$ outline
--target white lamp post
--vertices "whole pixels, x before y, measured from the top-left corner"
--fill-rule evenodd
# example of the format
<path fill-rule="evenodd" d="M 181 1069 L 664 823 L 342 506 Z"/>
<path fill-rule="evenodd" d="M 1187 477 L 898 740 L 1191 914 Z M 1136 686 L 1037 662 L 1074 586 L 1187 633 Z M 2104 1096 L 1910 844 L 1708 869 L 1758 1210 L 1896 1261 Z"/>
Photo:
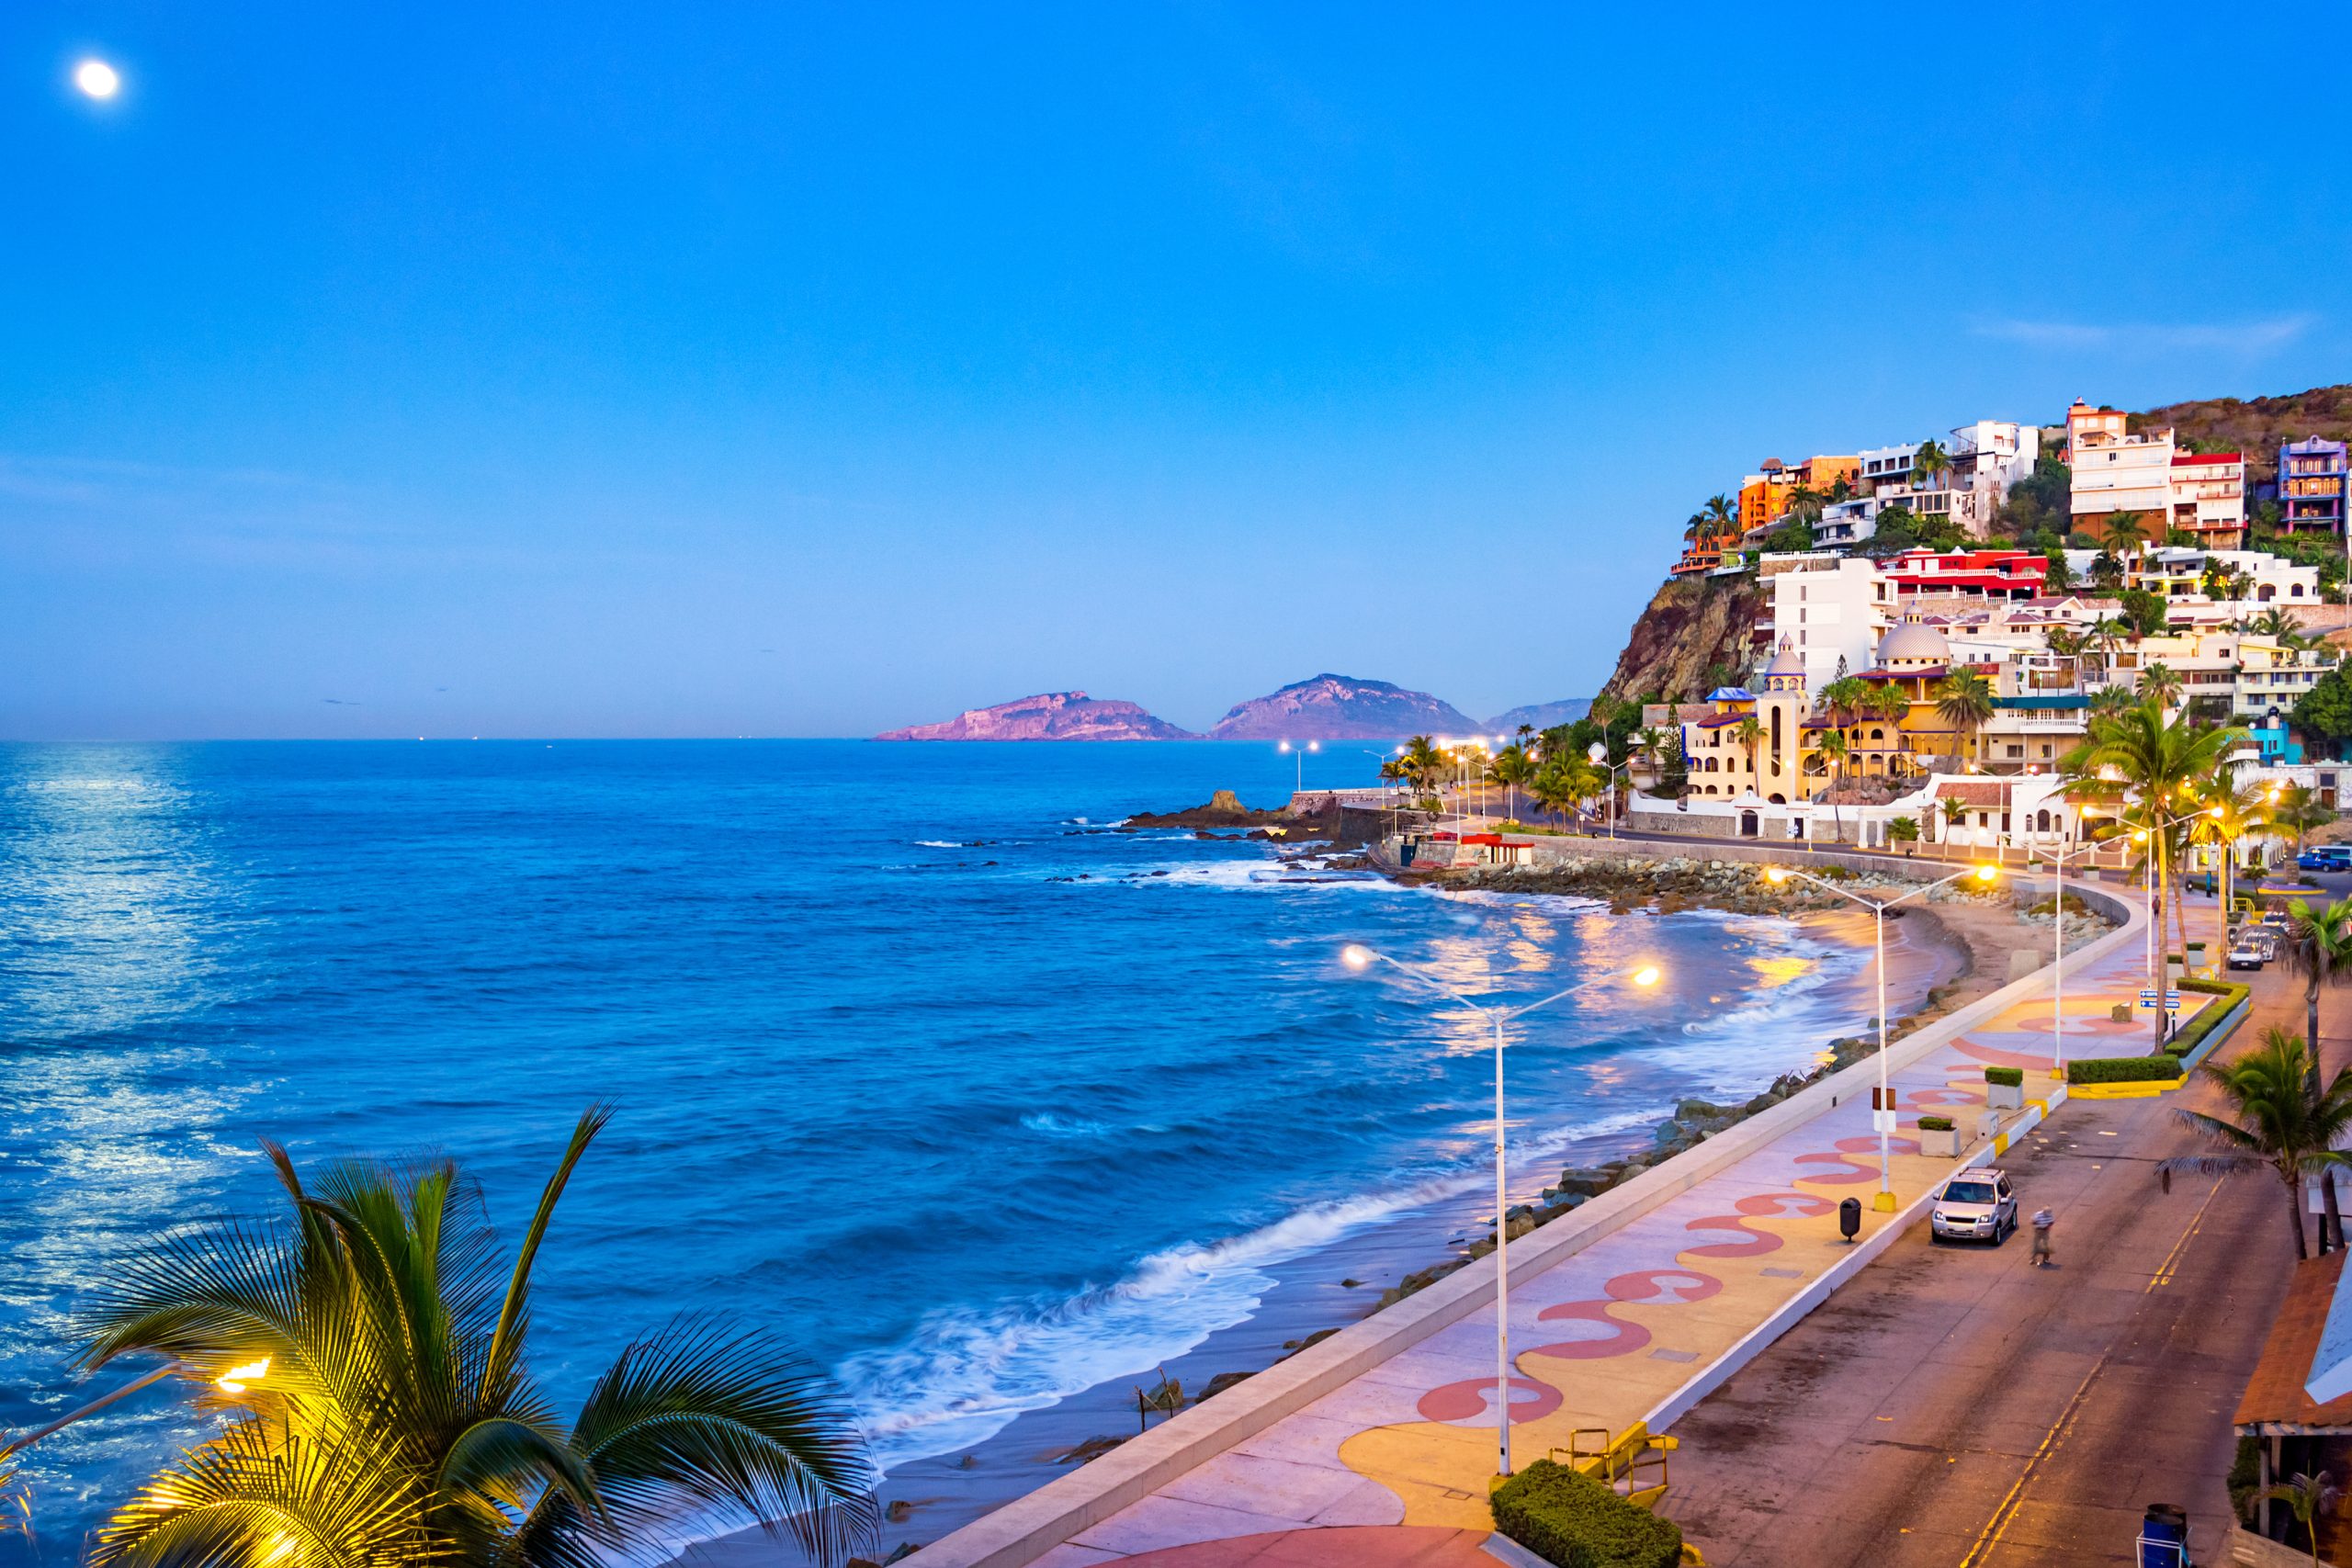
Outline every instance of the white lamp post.
<path fill-rule="evenodd" d="M 1614 781 L 1616 773 L 1630 767 L 1630 756 L 1626 762 L 1611 765 L 1607 763 L 1608 748 L 1604 742 L 1596 741 L 1588 748 L 1588 760 L 1596 766 L 1603 768 L 1610 785 L 1608 818 L 1609 836 L 1612 840 L 1615 837 L 1616 809 Z"/>
<path fill-rule="evenodd" d="M 2086 840 L 2072 849 L 2050 850 L 2031 843 L 2027 846 L 2029 857 L 2040 853 L 2052 865 L 2054 876 L 2052 981 L 2053 994 L 2052 1052 L 2052 1079 L 2064 1081 L 2065 1074 L 2063 1036 L 2063 989 L 2064 868 L 2068 859 L 2097 852 L 2098 842 Z M 2081 814 L 2089 815 L 2086 807 Z"/>
<path fill-rule="evenodd" d="M 1891 1135 L 1894 1120 L 1887 1077 L 1888 1026 L 1884 966 L 1883 925 L 1885 910 L 1970 876 L 1989 886 L 1998 878 L 1999 867 L 1985 864 L 1917 887 L 1894 898 L 1880 900 L 1870 899 L 1810 874 L 1779 867 L 1767 869 L 1768 880 L 1777 885 L 1792 877 L 1812 884 L 1871 910 L 1874 915 L 1877 1004 L 1879 1086 L 1873 1121 L 1879 1136 L 1881 1159 L 1881 1189 L 1872 1205 L 1877 1211 L 1891 1213 L 1896 1208 L 1891 1182 Z"/>
<path fill-rule="evenodd" d="M 1361 972 L 1380 962 L 1487 1020 L 1493 1032 L 1494 1068 L 1494 1140 L 1496 1196 L 1497 1336 L 1496 1409 L 1500 1475 L 1512 1474 L 1510 1429 L 1511 1396 L 1508 1324 L 1508 1210 L 1503 1055 L 1505 1047 L 1503 1023 L 1607 983 L 1607 977 L 1584 982 L 1531 1002 L 1503 1009 L 1472 1000 L 1433 976 L 1423 966 L 1408 964 L 1359 944 L 1343 948 L 1341 959 L 1349 968 Z M 1647 988 L 1657 984 L 1662 974 L 1655 965 L 1642 965 L 1628 976 L 1634 987 Z"/>
<path fill-rule="evenodd" d="M 1303 760 L 1306 753 L 1311 751 L 1319 751 L 1319 742 L 1311 740 L 1301 746 L 1295 746 L 1289 739 L 1279 743 L 1278 751 L 1294 754 L 1296 761 L 1295 793 L 1303 793 Z"/>

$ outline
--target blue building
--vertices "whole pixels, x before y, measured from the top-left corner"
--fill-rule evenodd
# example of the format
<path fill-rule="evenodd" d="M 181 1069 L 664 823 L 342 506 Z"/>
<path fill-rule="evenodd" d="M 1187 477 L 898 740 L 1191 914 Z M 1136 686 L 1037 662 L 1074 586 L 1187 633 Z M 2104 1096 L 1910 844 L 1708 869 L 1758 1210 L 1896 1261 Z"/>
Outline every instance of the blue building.
<path fill-rule="evenodd" d="M 2347 517 L 2347 495 L 2352 495 L 2352 462 L 2347 462 L 2347 443 L 2314 436 L 2302 441 L 2282 443 L 2278 450 L 2278 496 L 2282 528 L 2290 532 L 2318 532 L 2343 536 Z"/>

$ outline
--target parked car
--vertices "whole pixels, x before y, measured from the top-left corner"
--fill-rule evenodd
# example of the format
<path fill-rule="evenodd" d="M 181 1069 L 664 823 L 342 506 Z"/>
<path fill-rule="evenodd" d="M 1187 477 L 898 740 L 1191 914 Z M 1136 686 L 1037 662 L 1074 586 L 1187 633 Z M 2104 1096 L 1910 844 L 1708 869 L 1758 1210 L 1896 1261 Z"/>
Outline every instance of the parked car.
<path fill-rule="evenodd" d="M 1997 1246 L 2018 1228 L 2018 1201 L 2005 1172 L 1993 1167 L 1962 1171 L 1949 1179 L 1938 1192 L 1930 1209 L 1931 1241 L 1973 1240 Z"/>
<path fill-rule="evenodd" d="M 2328 845 L 2307 850 L 2298 856 L 2297 865 L 2300 869 L 2312 871 L 2352 871 L 2352 846 Z"/>
<path fill-rule="evenodd" d="M 2233 970 L 2246 969 L 2260 970 L 2272 955 L 2273 944 L 2260 933 L 2249 931 L 2241 934 L 2229 950 L 2226 960 L 2227 967 Z"/>

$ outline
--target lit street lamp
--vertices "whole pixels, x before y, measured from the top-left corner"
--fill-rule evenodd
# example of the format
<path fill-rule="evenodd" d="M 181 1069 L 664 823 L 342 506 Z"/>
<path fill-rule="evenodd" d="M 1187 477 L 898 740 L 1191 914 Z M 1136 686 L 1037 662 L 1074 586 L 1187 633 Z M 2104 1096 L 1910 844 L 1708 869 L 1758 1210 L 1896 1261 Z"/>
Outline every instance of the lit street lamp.
<path fill-rule="evenodd" d="M 1767 870 L 1767 879 L 1777 886 L 1792 877 L 1805 881 L 1873 911 L 1879 1043 L 1879 1085 L 1873 1120 L 1880 1139 L 1881 1187 L 1872 1205 L 1880 1212 L 1894 1212 L 1895 1205 L 1891 1181 L 1891 1136 L 1895 1118 L 1887 1080 L 1888 1024 L 1885 985 L 1883 928 L 1885 910 L 1970 876 L 1989 886 L 1998 878 L 1998 866 L 1985 865 L 1961 872 L 1913 889 L 1894 898 L 1872 900 L 1804 872 L 1775 867 Z"/>
<path fill-rule="evenodd" d="M 1494 1138 L 1496 1197 L 1497 1335 L 1496 1404 L 1500 1474 L 1512 1474 L 1510 1446 L 1510 1363 L 1509 1348 L 1507 1247 L 1508 1214 L 1503 1056 L 1505 1048 L 1504 1023 L 1608 982 L 1613 976 L 1586 981 L 1531 1002 L 1503 1009 L 1472 1000 L 1436 977 L 1424 966 L 1408 964 L 1357 943 L 1342 949 L 1342 963 L 1359 973 L 1380 962 L 1487 1020 L 1493 1030 L 1494 1066 Z M 1627 976 L 1635 987 L 1649 988 L 1662 977 L 1658 967 L 1645 964 Z"/>
<path fill-rule="evenodd" d="M 1303 793 L 1303 759 L 1306 751 L 1319 751 L 1319 742 L 1310 740 L 1303 746 L 1295 746 L 1290 740 L 1283 740 L 1278 747 L 1279 752 L 1294 754 L 1296 760 L 1296 766 L 1295 793 Z"/>
<path fill-rule="evenodd" d="M 2056 1081 L 2064 1079 L 2063 1025 L 2063 962 L 2064 950 L 2064 908 L 2065 862 L 2079 855 L 2095 854 L 2099 844 L 2087 839 L 2072 849 L 2051 850 L 2036 844 L 2027 844 L 2028 859 L 2036 854 L 2045 857 L 2052 866 L 2054 881 L 2052 978 L 2053 1000 L 2052 1078 Z M 2085 818 L 2092 814 L 2087 807 L 2080 811 Z"/>
<path fill-rule="evenodd" d="M 1609 838 L 1614 840 L 1616 822 L 1616 800 L 1614 781 L 1616 773 L 1630 768 L 1631 757 L 1624 762 L 1611 765 L 1606 762 L 1608 749 L 1605 742 L 1596 741 L 1588 748 L 1588 760 L 1596 766 L 1603 768 L 1609 783 L 1608 815 Z"/>

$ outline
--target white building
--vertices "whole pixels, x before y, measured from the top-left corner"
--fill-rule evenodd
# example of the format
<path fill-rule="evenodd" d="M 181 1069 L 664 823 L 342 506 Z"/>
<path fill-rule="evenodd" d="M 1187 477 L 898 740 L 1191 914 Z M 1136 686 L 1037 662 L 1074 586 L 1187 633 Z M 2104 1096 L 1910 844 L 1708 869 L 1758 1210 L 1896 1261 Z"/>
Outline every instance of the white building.
<path fill-rule="evenodd" d="M 1863 451 L 1858 455 L 1860 487 L 1871 491 L 1888 485 L 1907 484 L 1921 443 L 1910 443 Z"/>
<path fill-rule="evenodd" d="M 1841 663 L 1849 674 L 1869 667 L 1879 641 L 1894 619 L 1894 591 L 1871 560 L 1817 551 L 1800 554 L 1767 554 L 1760 558 L 1759 576 L 1771 593 L 1770 614 L 1757 628 L 1768 647 L 1787 643 L 1802 660 L 1807 691 L 1815 691 L 1838 675 Z"/>
<path fill-rule="evenodd" d="M 2148 536 L 2160 539 L 2173 514 L 2172 464 L 2176 448 L 2172 431 L 2134 434 L 2126 431 L 2126 414 L 2113 409 L 2094 409 L 2078 399 L 2068 410 L 2068 456 L 2072 468 L 2071 506 L 2075 530 L 2103 537 L 2108 522 L 2120 513 L 2136 513 Z"/>
<path fill-rule="evenodd" d="M 2192 453 L 2175 451 L 2170 467 L 2171 489 L 2170 526 L 2198 534 L 2200 544 L 2232 550 L 2245 542 L 2245 465 L 2242 453 Z"/>
<path fill-rule="evenodd" d="M 2123 587 L 2143 588 L 2169 599 L 2223 602 L 2206 592 L 2210 567 L 2228 569 L 2244 581 L 2234 603 L 2294 607 L 2321 604 L 2318 570 L 2262 551 L 2158 547 L 2120 555 Z M 2074 550 L 2064 553 L 2069 568 L 2079 580 L 2086 579 L 2098 557 L 2098 551 Z"/>
<path fill-rule="evenodd" d="M 2009 422 L 1982 420 L 1953 429 L 1949 455 L 1952 463 L 1951 514 L 1976 538 L 1989 538 L 1994 514 L 2020 479 L 2030 477 L 2039 457 L 2041 433 L 2038 426 Z"/>

